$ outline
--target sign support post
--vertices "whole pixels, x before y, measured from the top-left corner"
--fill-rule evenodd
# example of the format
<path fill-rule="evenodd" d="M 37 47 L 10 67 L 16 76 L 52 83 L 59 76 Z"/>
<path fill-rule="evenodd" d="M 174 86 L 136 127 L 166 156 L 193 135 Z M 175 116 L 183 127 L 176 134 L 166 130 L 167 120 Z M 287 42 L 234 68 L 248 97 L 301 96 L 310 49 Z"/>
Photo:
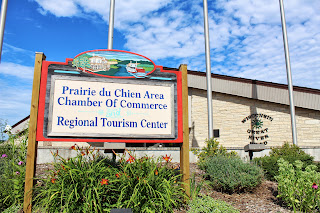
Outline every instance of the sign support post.
<path fill-rule="evenodd" d="M 33 180 L 35 173 L 36 158 L 37 146 L 36 136 L 37 124 L 37 120 L 39 100 L 40 83 L 41 75 L 42 64 L 43 60 L 47 57 L 42 53 L 36 53 L 34 73 L 31 104 L 30 117 L 29 127 L 28 146 L 27 151 L 26 168 L 25 185 L 24 200 L 24 204 L 23 209 L 25 213 L 31 213 L 32 207 L 31 205 L 32 201 L 32 196 Z"/>
<path fill-rule="evenodd" d="M 187 72 L 187 65 L 183 64 L 184 65 L 180 65 L 179 71 L 180 70 L 182 74 L 182 91 L 183 121 L 183 142 L 180 148 L 180 167 L 182 175 L 182 182 L 185 183 L 183 187 L 185 190 L 187 196 L 190 196 L 190 178 L 189 147 L 189 136 L 188 115 L 188 93 Z"/>

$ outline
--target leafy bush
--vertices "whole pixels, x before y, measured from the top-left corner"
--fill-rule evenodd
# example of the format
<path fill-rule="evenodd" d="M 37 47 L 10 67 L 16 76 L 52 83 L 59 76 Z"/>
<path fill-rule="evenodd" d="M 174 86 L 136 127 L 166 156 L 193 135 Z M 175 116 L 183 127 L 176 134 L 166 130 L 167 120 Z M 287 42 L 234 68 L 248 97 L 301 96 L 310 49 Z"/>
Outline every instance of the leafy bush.
<path fill-rule="evenodd" d="M 102 212 L 102 207 L 101 202 L 108 196 L 110 200 L 114 199 L 115 195 L 109 193 L 113 180 L 111 180 L 105 184 L 101 184 L 107 175 L 112 175 L 112 170 L 108 168 L 105 168 L 102 161 L 98 162 L 94 159 L 98 158 L 97 153 L 93 150 L 85 149 L 81 149 L 77 146 L 72 146 L 73 149 L 77 150 L 78 154 L 75 158 L 67 159 L 62 158 L 58 153 L 53 153 L 56 161 L 54 164 L 54 169 L 49 171 L 47 178 L 38 180 L 38 183 L 43 183 L 36 186 L 34 198 L 36 206 L 40 206 L 42 211 L 49 212 Z M 109 205 L 108 200 L 104 204 Z"/>
<path fill-rule="evenodd" d="M 317 172 L 320 172 L 320 162 L 314 162 L 314 164 L 317 168 L 316 169 Z"/>
<path fill-rule="evenodd" d="M 27 139 L 27 131 L 21 134 L 16 136 L 9 133 L 9 137 L 8 141 L 0 145 L 0 207 L 0 212 L 12 206 L 18 206 L 23 204 L 24 194 L 25 170 L 26 155 L 27 145 L 26 147 Z"/>
<path fill-rule="evenodd" d="M 238 157 L 216 156 L 217 157 L 212 157 L 200 164 L 200 168 L 204 169 L 206 173 L 206 177 L 210 182 L 214 189 L 224 191 L 230 193 L 246 191 L 250 191 L 251 190 L 261 183 L 263 176 L 263 172 L 261 168 L 253 164 L 245 163 Z"/>
<path fill-rule="evenodd" d="M 279 175 L 274 178 L 278 181 L 278 189 L 279 193 L 278 197 L 282 198 L 282 200 L 286 202 L 288 206 L 292 207 L 295 211 L 297 210 L 307 212 L 314 212 L 320 210 L 320 189 L 318 189 L 320 182 L 320 173 L 315 171 L 316 167 L 315 165 L 308 165 L 303 172 L 303 164 L 300 160 L 295 161 L 294 165 L 285 160 L 281 158 L 278 160 L 279 170 Z"/>
<path fill-rule="evenodd" d="M 166 155 L 165 157 L 156 159 L 144 157 L 137 159 L 129 153 L 129 158 L 126 163 L 123 159 L 120 162 L 121 167 L 120 172 L 120 185 L 117 187 L 122 190 L 116 207 L 127 208 L 132 208 L 136 212 L 172 212 L 174 207 L 178 207 L 183 202 L 185 194 L 181 187 L 181 183 L 180 180 L 181 176 L 179 171 L 169 167 L 170 157 Z M 161 164 L 161 160 L 165 160 L 165 164 Z"/>
<path fill-rule="evenodd" d="M 208 139 L 207 138 L 205 142 L 206 146 L 201 150 L 197 149 L 192 149 L 192 151 L 199 159 L 199 161 L 200 163 L 205 161 L 208 157 L 213 157 L 218 155 L 229 156 L 237 156 L 237 153 L 233 151 L 231 152 L 227 152 L 227 149 L 220 145 L 219 147 L 219 143 L 215 138 Z"/>
<path fill-rule="evenodd" d="M 22 205 L 13 205 L 3 211 L 2 213 L 16 213 L 20 211 L 22 209 Z"/>
<path fill-rule="evenodd" d="M 264 169 L 266 178 L 273 181 L 276 179 L 274 177 L 280 173 L 278 171 L 279 169 L 277 162 L 280 158 L 282 158 L 292 164 L 293 163 L 297 160 L 301 160 L 304 164 L 303 168 L 304 170 L 306 166 L 313 164 L 313 157 L 308 154 L 307 154 L 297 146 L 295 145 L 289 145 L 288 143 L 284 143 L 283 147 L 277 148 L 279 147 L 272 148 L 271 152 L 270 152 L 269 156 L 259 157 L 261 158 L 255 158 L 254 161 Z"/>
<path fill-rule="evenodd" d="M 42 180 L 43 184 L 35 188 L 35 203 L 38 208 L 46 212 L 108 212 L 113 208 L 131 208 L 135 212 L 172 212 L 174 207 L 178 206 L 183 200 L 185 196 L 179 181 L 181 176 L 174 168 L 170 168 L 168 164 L 170 157 L 166 156 L 158 159 L 144 157 L 137 159 L 128 152 L 128 160 L 123 155 L 117 165 L 109 160 L 97 157 L 97 153 L 92 150 L 79 148 L 78 146 L 71 147 L 79 153 L 75 158 L 67 159 L 60 157 L 58 153 L 53 154 L 58 161 L 54 165 L 54 170 L 49 173 L 46 179 Z M 167 163 L 161 163 L 163 158 Z"/>
<path fill-rule="evenodd" d="M 225 202 L 220 200 L 216 200 L 211 197 L 207 196 L 203 196 L 205 197 L 199 197 L 195 199 L 192 200 L 189 205 L 190 209 L 189 211 L 188 209 L 188 213 L 207 213 L 211 212 L 224 213 L 237 213 L 241 212 L 237 210 L 230 205 Z"/>

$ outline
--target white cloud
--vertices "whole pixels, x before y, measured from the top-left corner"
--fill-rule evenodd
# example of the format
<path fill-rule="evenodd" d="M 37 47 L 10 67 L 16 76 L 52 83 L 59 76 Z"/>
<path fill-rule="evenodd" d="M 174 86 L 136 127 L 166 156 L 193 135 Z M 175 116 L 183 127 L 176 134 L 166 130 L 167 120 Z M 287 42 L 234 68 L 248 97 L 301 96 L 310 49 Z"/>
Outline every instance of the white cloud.
<path fill-rule="evenodd" d="M 94 13 L 99 15 L 103 20 L 108 21 L 109 17 L 109 13 L 110 1 L 102 0 L 43 0 L 34 0 L 39 4 L 40 10 L 44 15 L 48 12 L 58 17 L 71 17 L 75 16 L 80 17 L 89 17 L 90 13 Z M 170 2 L 169 0 L 151 0 L 153 1 L 145 0 L 127 0 L 123 1 L 115 1 L 115 22 L 118 27 L 121 28 L 122 22 L 131 21 L 138 21 L 145 15 L 149 13 L 157 10 Z"/>
<path fill-rule="evenodd" d="M 0 95 L 1 99 L 0 100 L 0 118 L 8 120 L 8 124 L 12 125 L 28 115 L 30 112 L 30 106 L 32 90 L 32 78 L 28 77 L 30 70 L 26 69 L 20 69 L 22 66 L 20 65 L 16 66 L 12 64 L 2 63 L 0 66 L 0 82 L 1 86 Z M 20 67 L 19 69 L 21 72 L 20 75 L 15 71 L 15 67 Z M 11 71 L 16 73 L 8 75 L 7 70 Z M 14 69 L 6 69 L 11 67 Z M 26 74 L 26 76 L 22 75 Z"/>
<path fill-rule="evenodd" d="M 279 4 L 279 0 L 228 0 L 209 0 L 210 41 L 212 61 L 212 71 L 217 73 L 280 83 L 286 83 L 286 75 Z M 202 2 L 189 1 L 149 0 L 116 0 L 115 26 L 124 36 L 126 40 L 125 47 L 130 51 L 139 53 L 162 63 L 166 66 L 188 62 L 190 68 L 205 71 L 203 20 L 203 13 Z M 293 0 L 285 2 L 285 9 L 293 78 L 294 85 L 320 88 L 320 35 L 320 13 L 320 4 L 313 0 Z M 109 11 L 109 2 L 104 0 L 73 0 L 63 1 L 68 6 L 59 8 L 59 2 L 51 0 L 36 0 L 43 10 L 58 16 L 94 17 L 98 14 L 104 21 L 108 21 Z"/>
<path fill-rule="evenodd" d="M 109 7 L 110 1 L 94 0 L 74 0 L 74 4 L 77 4 L 80 9 L 85 13 L 96 13 L 100 15 L 104 20 L 108 20 L 109 18 Z"/>
<path fill-rule="evenodd" d="M 131 22 L 130 23 L 134 22 L 138 22 L 145 16 L 151 13 L 155 17 L 159 14 L 156 14 L 157 11 L 171 2 L 170 0 L 151 0 L 153 1 L 147 0 L 126 0 L 124 1 L 116 1 L 115 6 L 115 26 L 116 28 L 125 29 L 123 28 L 127 25 L 123 23 Z"/>
<path fill-rule="evenodd" d="M 48 11 L 58 17 L 69 17 L 77 15 L 80 11 L 78 9 L 75 1 L 71 0 L 35 0 L 41 7 L 39 10 L 44 16 L 47 12 Z"/>
<path fill-rule="evenodd" d="M 235 0 L 227 2 L 219 0 L 218 4 L 224 11 L 221 15 L 229 18 L 224 18 L 229 25 L 225 25 L 231 34 L 224 33 L 229 37 L 229 43 L 224 50 L 218 49 L 214 50 L 212 55 L 219 57 L 221 55 L 225 56 L 225 60 L 220 62 L 218 66 L 211 69 L 215 72 L 229 75 L 281 83 L 287 82 L 283 45 L 279 3 L 278 1 L 270 1 Z M 320 28 L 316 21 L 319 20 L 319 15 L 316 11 L 320 8 L 312 1 L 295 0 L 285 3 L 286 18 L 291 60 L 291 65 L 294 85 L 320 88 L 320 63 L 320 42 L 319 38 Z M 213 43 L 221 41 L 221 39 L 217 39 Z M 234 25 L 235 21 L 238 24 Z M 268 5 L 267 7 L 262 5 Z"/>
<path fill-rule="evenodd" d="M 24 49 L 11 45 L 7 43 L 3 43 L 3 47 L 2 54 L 20 54 L 20 55 L 22 54 L 29 57 L 34 57 L 34 52 L 29 50 Z"/>
<path fill-rule="evenodd" d="M 35 57 L 35 52 L 17 47 L 9 44 L 8 43 L 4 43 L 3 45 L 2 56 L 1 58 L 8 62 L 12 62 L 16 64 L 22 64 L 26 63 L 29 64 L 31 60 L 31 62 L 33 62 Z"/>
<path fill-rule="evenodd" d="M 32 80 L 34 71 L 33 67 L 26 66 L 8 62 L 4 62 L 0 64 L 0 74 L 2 75 L 13 76 L 19 78 L 28 80 Z"/>
<path fill-rule="evenodd" d="M 287 80 L 283 47 L 281 23 L 278 0 L 228 0 L 209 0 L 210 45 L 211 49 L 211 70 L 215 73 L 286 84 Z M 124 46 L 127 50 L 141 54 L 153 60 L 159 65 L 176 68 L 181 64 L 187 64 L 189 70 L 206 71 L 204 42 L 202 1 L 182 0 L 178 1 L 160 0 L 116 0 L 115 28 L 122 33 L 126 41 Z M 285 9 L 291 61 L 292 76 L 294 85 L 320 89 L 320 3 L 313 0 L 291 0 L 285 2 Z M 10 125 L 29 114 L 30 109 L 31 89 L 34 67 L 21 65 L 24 60 L 34 62 L 34 52 L 20 48 L 4 43 L 3 54 L 8 60 L 0 65 L 0 83 L 3 87 L 0 91 L 0 118 L 7 118 Z M 52 14 L 58 17 L 77 17 L 95 19 L 99 18 L 107 23 L 109 18 L 109 1 L 101 0 L 35 0 L 39 5 L 39 10 L 43 15 Z"/>
<path fill-rule="evenodd" d="M 2 88 L 0 91 L 0 97 L 1 95 L 0 104 L 0 118 L 8 120 L 8 124 L 12 125 L 28 115 L 30 113 L 31 91 L 32 90 L 23 86 L 9 85 L 5 85 L 5 87 L 2 83 Z"/>

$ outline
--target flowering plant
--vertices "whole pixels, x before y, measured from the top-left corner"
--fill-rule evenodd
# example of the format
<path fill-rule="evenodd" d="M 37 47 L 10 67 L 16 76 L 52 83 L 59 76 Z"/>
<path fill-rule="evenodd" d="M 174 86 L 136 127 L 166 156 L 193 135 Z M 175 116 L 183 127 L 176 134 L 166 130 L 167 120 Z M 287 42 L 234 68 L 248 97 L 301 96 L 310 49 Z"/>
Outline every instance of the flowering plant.
<path fill-rule="evenodd" d="M 68 159 L 61 157 L 58 152 L 51 152 L 55 160 L 53 164 L 53 170 L 49 170 L 45 178 L 38 178 L 38 184 L 33 192 L 35 192 L 34 201 L 36 205 L 35 209 L 39 208 L 45 212 L 103 212 L 103 202 L 105 206 L 109 206 L 110 201 L 115 201 L 115 192 L 111 192 L 110 189 L 113 188 L 113 180 L 108 176 L 112 176 L 114 172 L 112 169 L 105 166 L 105 161 L 108 159 L 102 159 L 100 155 L 100 150 L 92 149 L 89 147 L 80 147 L 75 144 L 69 148 L 78 152 L 76 157 Z"/>
<path fill-rule="evenodd" d="M 6 125 L 5 130 L 5 132 L 10 132 L 12 129 L 13 128 L 9 125 Z"/>
<path fill-rule="evenodd" d="M 185 195 L 180 182 L 181 175 L 179 171 L 174 168 L 173 164 L 169 164 L 172 158 L 167 155 L 156 158 L 148 157 L 146 156 L 138 158 L 127 150 L 126 150 L 124 155 L 120 156 L 119 167 L 120 175 L 116 176 L 119 178 L 119 182 L 117 182 L 117 186 L 120 190 L 120 194 L 116 206 L 118 208 L 132 208 L 134 212 L 172 212 L 174 207 L 179 206 L 185 198 Z M 127 155 L 129 160 L 125 160 Z"/>
<path fill-rule="evenodd" d="M 320 173 L 315 171 L 316 165 L 310 165 L 306 167 L 305 171 L 303 171 L 303 163 L 298 160 L 293 164 L 291 164 L 281 158 L 278 162 L 279 168 L 279 175 L 275 177 L 278 182 L 278 186 L 279 196 L 281 198 L 286 202 L 288 206 L 292 207 L 296 212 L 297 208 L 299 211 L 312 212 L 315 210 L 320 208 L 319 203 L 320 194 L 320 190 L 318 190 L 318 186 L 320 182 Z"/>
<path fill-rule="evenodd" d="M 108 185 L 109 180 L 107 179 L 103 179 L 100 181 L 101 185 Z"/>
<path fill-rule="evenodd" d="M 167 162 L 167 163 L 171 161 L 172 160 L 171 156 L 167 156 L 167 154 L 161 158 Z"/>
<path fill-rule="evenodd" d="M 0 212 L 7 208 L 11 206 L 20 206 L 23 202 L 24 193 L 25 171 L 25 163 L 27 146 L 26 145 L 27 141 L 27 137 L 28 131 L 26 131 L 16 135 L 11 135 L 9 126 L 7 126 L 6 129 L 9 136 L 8 140 L 0 145 L 0 208 Z"/>
<path fill-rule="evenodd" d="M 35 203 L 42 211 L 49 212 L 107 212 L 114 208 L 131 208 L 136 212 L 172 212 L 172 209 L 180 204 L 184 195 L 179 182 L 181 175 L 168 165 L 161 164 L 162 158 L 157 159 L 146 157 L 138 158 L 127 151 L 120 157 L 120 162 L 114 162 L 107 158 L 99 157 L 99 152 L 88 148 L 81 148 L 74 144 L 71 148 L 79 153 L 75 158 L 67 159 L 62 158 L 58 153 L 52 153 L 57 161 L 53 164 L 54 169 L 50 171 L 46 178 L 37 180 L 41 183 L 35 190 L 36 195 L 34 198 Z"/>

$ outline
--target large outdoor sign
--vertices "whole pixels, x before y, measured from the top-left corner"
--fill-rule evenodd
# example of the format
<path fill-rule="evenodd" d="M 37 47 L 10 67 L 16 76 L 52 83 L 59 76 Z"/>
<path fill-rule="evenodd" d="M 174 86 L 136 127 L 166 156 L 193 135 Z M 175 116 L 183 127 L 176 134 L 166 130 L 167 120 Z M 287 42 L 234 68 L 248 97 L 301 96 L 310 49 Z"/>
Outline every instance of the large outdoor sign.
<path fill-rule="evenodd" d="M 37 137 L 37 141 L 76 141 L 99 142 L 174 143 L 182 143 L 182 119 L 181 72 L 172 70 L 164 70 L 161 66 L 157 66 L 149 59 L 143 56 L 129 52 L 113 50 L 97 50 L 83 53 L 78 55 L 73 59 L 67 59 L 65 63 L 44 61 L 42 66 L 39 107 Z"/>
<path fill-rule="evenodd" d="M 173 108 L 173 84 L 166 84 L 157 86 L 151 85 L 141 85 L 126 83 L 114 83 L 102 81 L 83 81 L 78 78 L 68 79 L 59 79 L 59 77 L 53 80 L 51 87 L 52 94 L 50 98 L 51 102 L 49 110 L 49 136 L 96 136 L 100 137 L 121 136 L 129 135 L 133 137 L 174 137 Z"/>

